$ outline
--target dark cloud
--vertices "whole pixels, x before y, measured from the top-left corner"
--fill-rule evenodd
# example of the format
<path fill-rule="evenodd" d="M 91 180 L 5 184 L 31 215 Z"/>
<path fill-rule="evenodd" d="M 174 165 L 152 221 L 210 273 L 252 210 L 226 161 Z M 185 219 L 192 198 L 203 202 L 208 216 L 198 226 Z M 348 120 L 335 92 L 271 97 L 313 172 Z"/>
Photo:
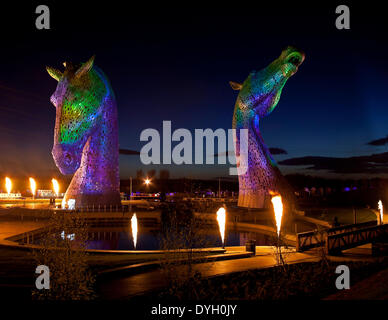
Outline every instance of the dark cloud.
<path fill-rule="evenodd" d="M 270 153 L 273 155 L 288 154 L 286 150 L 279 148 L 273 147 L 275 148 L 269 148 Z M 226 152 L 218 154 L 217 152 L 214 156 L 216 157 L 221 156 L 228 156 L 229 154 L 234 155 L 234 151 L 226 151 Z"/>
<path fill-rule="evenodd" d="M 135 150 L 125 149 L 119 149 L 119 153 L 123 155 L 140 155 L 140 152 Z"/>
<path fill-rule="evenodd" d="M 360 156 L 343 158 L 311 156 L 287 159 L 277 162 L 282 165 L 299 166 L 310 166 L 306 169 L 313 170 L 327 170 L 333 173 L 349 174 L 352 173 L 369 173 L 371 174 L 388 173 L 388 152 L 384 152 L 386 153 L 374 154 L 366 156 Z"/>
<path fill-rule="evenodd" d="M 271 153 L 273 155 L 288 154 L 286 150 L 279 148 L 269 148 L 269 150 Z"/>
<path fill-rule="evenodd" d="M 380 146 L 388 144 L 388 136 L 384 138 L 382 138 L 368 142 L 367 145 L 378 146 Z"/>

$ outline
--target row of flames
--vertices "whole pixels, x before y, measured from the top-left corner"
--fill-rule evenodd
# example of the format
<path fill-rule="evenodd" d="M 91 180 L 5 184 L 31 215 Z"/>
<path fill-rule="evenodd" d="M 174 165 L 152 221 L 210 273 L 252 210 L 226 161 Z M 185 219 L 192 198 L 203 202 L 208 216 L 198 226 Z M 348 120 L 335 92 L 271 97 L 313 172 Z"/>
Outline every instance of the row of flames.
<path fill-rule="evenodd" d="M 274 195 L 273 193 L 271 200 L 273 206 L 277 232 L 278 236 L 280 236 L 281 227 L 283 214 L 283 207 L 282 198 L 279 194 Z M 225 233 L 226 215 L 226 211 L 224 207 L 221 207 L 217 212 L 217 219 L 221 236 L 222 244 L 223 242 L 223 248 L 225 245 Z M 380 224 L 384 223 L 383 222 L 383 205 L 381 200 L 378 201 L 378 206 L 380 217 Z"/>
<path fill-rule="evenodd" d="M 217 219 L 223 247 L 225 246 L 225 236 L 226 216 L 226 211 L 224 207 L 221 207 L 217 212 Z M 137 213 L 134 213 L 131 219 L 131 228 L 134 247 L 136 249 L 137 244 L 138 230 L 138 220 L 136 214 Z M 281 202 L 281 197 L 280 200 Z"/>
<path fill-rule="evenodd" d="M 277 194 L 272 196 L 271 200 L 274 210 L 277 233 L 279 237 L 280 235 L 281 226 L 283 214 L 283 208 L 282 197 Z M 220 207 L 217 212 L 217 219 L 223 247 L 225 246 L 225 238 L 226 216 L 226 211 L 224 207 Z M 138 231 L 138 220 L 135 212 L 131 219 L 131 226 L 134 245 L 136 250 Z M 37 185 L 35 179 L 29 177 L 30 186 L 33 196 L 35 196 L 36 190 Z M 5 182 L 6 189 L 8 194 L 10 194 L 12 189 L 12 182 L 10 178 L 6 177 Z M 52 179 L 53 189 L 56 195 L 59 196 L 59 184 L 56 179 Z M 383 205 L 381 200 L 379 200 L 378 205 L 380 216 L 380 224 L 383 220 Z"/>
<path fill-rule="evenodd" d="M 31 192 L 34 198 L 36 196 L 37 184 L 35 179 L 30 177 L 29 180 Z M 12 180 L 8 177 L 6 177 L 5 180 L 5 185 L 8 195 L 10 195 L 12 190 Z M 56 179 L 52 179 L 53 190 L 56 196 L 60 195 L 59 194 L 59 190 L 60 190 L 58 181 Z"/>

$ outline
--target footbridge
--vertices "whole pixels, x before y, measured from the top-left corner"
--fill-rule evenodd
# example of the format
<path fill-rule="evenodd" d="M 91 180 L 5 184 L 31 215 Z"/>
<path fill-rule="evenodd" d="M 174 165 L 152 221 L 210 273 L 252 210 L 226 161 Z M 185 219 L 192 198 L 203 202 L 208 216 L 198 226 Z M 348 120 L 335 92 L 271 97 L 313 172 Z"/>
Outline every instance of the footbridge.
<path fill-rule="evenodd" d="M 382 224 L 378 225 L 376 221 L 372 221 L 368 222 L 347 225 L 331 228 L 300 233 L 297 234 L 296 249 L 300 252 L 319 247 L 324 247 L 327 254 L 334 255 L 340 254 L 342 250 L 353 248 L 362 245 L 370 243 L 374 245 L 381 243 L 388 243 L 388 224 Z"/>

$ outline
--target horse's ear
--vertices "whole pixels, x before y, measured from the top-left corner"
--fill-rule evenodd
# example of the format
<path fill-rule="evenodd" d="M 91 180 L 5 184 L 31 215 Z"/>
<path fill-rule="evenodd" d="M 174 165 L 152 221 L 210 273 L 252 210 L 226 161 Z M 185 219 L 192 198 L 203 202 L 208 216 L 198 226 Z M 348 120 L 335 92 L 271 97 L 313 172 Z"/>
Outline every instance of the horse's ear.
<path fill-rule="evenodd" d="M 89 72 L 93 66 L 95 57 L 95 55 L 94 55 L 86 62 L 76 71 L 75 76 L 76 77 L 78 78 L 85 74 Z"/>
<path fill-rule="evenodd" d="M 236 82 L 230 81 L 229 83 L 233 90 L 241 90 L 242 86 L 242 84 Z"/>
<path fill-rule="evenodd" d="M 63 75 L 60 71 L 54 68 L 50 67 L 47 67 L 46 65 L 46 69 L 50 76 L 56 80 L 59 81 Z"/>

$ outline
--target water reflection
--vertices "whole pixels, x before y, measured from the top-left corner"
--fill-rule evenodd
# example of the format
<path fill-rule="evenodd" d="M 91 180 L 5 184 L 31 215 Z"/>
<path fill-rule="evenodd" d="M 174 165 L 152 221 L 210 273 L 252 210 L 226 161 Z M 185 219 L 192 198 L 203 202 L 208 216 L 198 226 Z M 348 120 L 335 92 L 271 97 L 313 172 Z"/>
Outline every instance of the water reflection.
<path fill-rule="evenodd" d="M 37 209 L 49 209 L 54 208 L 52 207 L 54 206 L 49 204 L 49 200 L 40 202 L 34 201 L 22 200 L 18 200 L 20 201 L 1 201 L 0 204 L 0 209 L 16 208 Z"/>
<path fill-rule="evenodd" d="M 106 231 L 90 232 L 89 235 L 88 249 L 111 250 L 135 250 L 132 234 L 123 230 L 124 231 Z M 273 243 L 271 236 L 253 232 L 235 231 L 226 232 L 225 243 L 226 246 L 245 246 L 247 240 L 256 240 L 256 245 L 272 245 Z M 161 237 L 161 232 L 158 230 L 148 230 L 137 235 L 137 239 L 136 250 L 156 250 L 160 249 Z M 203 235 L 204 240 L 203 242 L 206 247 L 221 247 L 222 245 L 218 229 Z"/>

